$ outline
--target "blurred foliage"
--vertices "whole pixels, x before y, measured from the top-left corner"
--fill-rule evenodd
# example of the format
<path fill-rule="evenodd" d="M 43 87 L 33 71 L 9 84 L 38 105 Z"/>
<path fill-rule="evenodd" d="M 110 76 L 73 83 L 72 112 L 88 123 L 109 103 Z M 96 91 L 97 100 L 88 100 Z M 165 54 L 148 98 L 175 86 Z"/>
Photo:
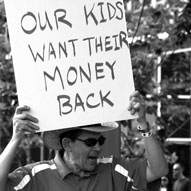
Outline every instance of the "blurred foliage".
<path fill-rule="evenodd" d="M 0 153 L 2 152 L 5 147 L 8 143 L 12 135 L 12 117 L 14 114 L 15 109 L 18 104 L 18 100 L 15 80 L 14 71 L 11 54 L 11 49 L 9 41 L 8 31 L 5 11 L 4 4 L 4 2 L 1 2 L 0 5 Z M 31 148 L 37 148 L 42 142 L 40 136 L 36 134 L 32 136 L 30 135 L 26 135 L 26 137 L 22 142 L 19 147 L 19 148 L 16 153 L 12 168 L 14 169 L 14 167 L 23 165 L 32 161 L 32 160 L 30 152 Z"/>
<path fill-rule="evenodd" d="M 7 138 L 10 138 L 12 126 L 11 117 L 14 111 L 14 100 L 16 93 L 16 87 L 15 83 L 13 67 L 11 59 L 9 59 L 10 47 L 8 42 L 6 38 L 7 33 L 6 24 L 6 19 L 4 7 L 3 3 L 1 3 L 0 6 L 0 96 L 1 94 L 0 101 L 0 127 L 1 131 L 0 135 L 1 145 L 1 151 L 3 146 L 5 146 L 7 142 Z"/>
<path fill-rule="evenodd" d="M 191 5 L 190 1 L 183 1 L 179 0 L 175 1 L 171 0 L 156 1 L 148 0 L 139 1 L 125 0 L 126 10 L 126 14 L 127 28 L 130 39 L 130 47 L 133 70 L 135 84 L 135 88 L 141 92 L 148 104 L 147 111 L 155 120 L 151 125 L 155 133 L 161 142 L 164 143 L 165 139 L 176 135 L 176 137 L 190 137 L 190 123 L 191 101 L 190 99 L 180 99 L 178 95 L 191 95 L 191 52 L 177 53 L 176 50 L 190 48 L 191 33 Z M 132 138 L 134 143 L 129 150 L 127 146 L 123 147 L 126 151 L 127 155 L 136 155 L 136 150 L 132 149 L 137 143 L 140 143 L 140 138 L 136 139 L 137 133 Z M 135 130 L 127 123 L 124 125 L 128 127 L 126 141 L 130 137 Z M 157 81 L 157 72 L 161 70 L 161 81 Z M 158 103 L 161 103 L 161 114 L 157 112 Z M 164 146 L 164 150 L 169 154 L 165 145 Z M 143 153 L 139 153 L 140 157 Z M 149 97 L 145 95 L 152 95 Z"/>
<path fill-rule="evenodd" d="M 134 79 L 135 83 L 135 88 L 140 91 L 148 103 L 147 112 L 154 116 L 156 120 L 151 125 L 156 131 L 156 133 L 162 142 L 168 137 L 173 135 L 177 130 L 181 130 L 190 118 L 190 99 L 184 100 L 178 98 L 178 94 L 190 95 L 191 89 L 190 84 L 191 82 L 190 53 L 173 54 L 177 49 L 184 48 L 190 48 L 191 40 L 190 31 L 191 33 L 191 4 L 189 1 L 175 0 L 155 1 L 159 4 L 152 5 L 153 0 L 124 0 L 125 5 L 127 26 L 130 42 L 130 47 Z M 10 139 L 12 131 L 12 118 L 16 105 L 18 104 L 14 73 L 10 51 L 10 46 L 8 40 L 8 35 L 5 11 L 3 1 L 0 4 L 0 94 L 0 143 L 0 153 Z M 122 153 L 126 156 L 141 155 L 144 153 L 137 153 L 137 149 L 141 146 L 136 144 L 142 139 L 136 135 L 129 121 L 123 121 L 120 125 L 127 127 L 127 133 L 122 133 L 122 138 L 123 144 Z M 29 148 L 33 148 L 42 143 L 39 134 L 32 137 L 28 137 L 24 139 L 17 153 L 18 158 L 14 163 L 21 165 L 32 160 L 30 156 Z M 157 70 L 161 66 L 162 74 L 162 79 L 160 83 L 157 82 Z M 161 117 L 157 113 L 157 103 L 161 102 Z M 186 130 L 188 137 L 190 133 L 189 126 Z M 23 156 L 27 156 L 27 161 L 23 160 Z M 171 51 L 172 54 L 167 54 L 166 51 Z M 160 94 L 157 90 L 161 87 Z M 152 95 L 147 98 L 146 95 Z M 125 147 L 126 151 L 123 150 Z"/>

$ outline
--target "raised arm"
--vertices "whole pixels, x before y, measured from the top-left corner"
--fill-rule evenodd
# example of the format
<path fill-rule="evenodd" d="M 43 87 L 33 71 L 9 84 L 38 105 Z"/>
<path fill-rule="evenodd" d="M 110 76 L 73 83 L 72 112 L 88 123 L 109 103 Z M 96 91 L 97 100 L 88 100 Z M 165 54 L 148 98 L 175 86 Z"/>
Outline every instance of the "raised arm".
<path fill-rule="evenodd" d="M 0 156 L 0 168 L 1 166 L 0 175 L 0 185 L 1 191 L 6 191 L 6 185 L 8 174 L 14 158 L 16 150 L 23 137 L 26 132 L 34 133 L 35 131 L 39 129 L 39 127 L 33 123 L 37 123 L 38 121 L 37 119 L 27 113 L 30 109 L 28 106 L 24 106 L 22 107 L 17 107 L 15 114 L 13 118 L 13 133 L 12 137 L 10 141 Z"/>
<path fill-rule="evenodd" d="M 168 165 L 163 152 L 159 143 L 155 137 L 155 136 L 150 133 L 149 123 L 147 122 L 146 117 L 146 107 L 145 102 L 142 97 L 137 90 L 130 97 L 130 104 L 128 108 L 128 109 L 131 113 L 133 116 L 137 111 L 139 117 L 137 121 L 139 128 L 143 135 L 144 145 L 145 145 L 146 157 L 148 161 L 147 172 L 147 182 L 150 182 L 163 176 L 167 174 L 168 172 Z"/>

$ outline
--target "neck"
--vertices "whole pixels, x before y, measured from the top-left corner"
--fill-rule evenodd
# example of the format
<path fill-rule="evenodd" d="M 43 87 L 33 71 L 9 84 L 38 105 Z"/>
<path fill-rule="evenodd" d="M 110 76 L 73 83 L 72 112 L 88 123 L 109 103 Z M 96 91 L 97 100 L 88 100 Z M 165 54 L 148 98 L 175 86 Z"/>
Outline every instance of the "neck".
<path fill-rule="evenodd" d="M 178 179 L 180 180 L 185 178 L 186 177 L 182 174 L 181 173 Z"/>
<path fill-rule="evenodd" d="M 71 171 L 75 174 L 79 175 L 80 177 L 84 176 L 85 172 L 86 171 L 84 171 L 76 164 L 74 162 L 70 153 L 66 152 L 65 151 L 63 158 L 66 164 Z"/>

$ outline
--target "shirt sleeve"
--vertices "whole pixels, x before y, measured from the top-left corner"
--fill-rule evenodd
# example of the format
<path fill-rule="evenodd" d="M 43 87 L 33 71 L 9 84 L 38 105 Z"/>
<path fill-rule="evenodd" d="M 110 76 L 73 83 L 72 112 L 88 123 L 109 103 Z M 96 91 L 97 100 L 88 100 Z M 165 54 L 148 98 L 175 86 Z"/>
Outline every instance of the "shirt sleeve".
<path fill-rule="evenodd" d="M 30 191 L 29 183 L 31 182 L 32 178 L 31 174 L 30 169 L 28 169 L 24 167 L 19 167 L 8 175 L 7 187 L 7 191 L 14 191 L 18 190 L 23 191 Z"/>
<path fill-rule="evenodd" d="M 143 191 L 147 190 L 146 171 L 147 163 L 145 158 L 133 158 L 121 159 L 113 157 L 113 165 L 114 177 L 115 187 L 119 188 L 119 186 L 121 190 L 131 191 L 140 190 L 138 191 Z"/>
<path fill-rule="evenodd" d="M 29 191 L 45 190 L 43 189 L 42 185 L 47 187 L 47 180 L 49 180 L 45 178 L 50 178 L 52 174 L 52 172 L 56 169 L 52 161 L 42 161 L 30 164 L 29 164 L 25 166 L 17 168 L 17 169 L 8 175 L 7 186 L 7 191 Z"/>
<path fill-rule="evenodd" d="M 113 160 L 114 181 L 115 183 L 116 188 L 120 188 L 120 190 L 133 191 L 155 191 L 159 190 L 160 184 L 160 179 L 158 179 L 152 182 L 147 184 L 146 174 L 147 164 L 147 159 L 145 158 L 132 158 L 122 159 L 114 157 Z"/>
<path fill-rule="evenodd" d="M 127 159 L 126 163 L 128 160 L 129 164 L 128 163 L 127 167 L 129 170 L 129 176 L 132 177 L 133 183 L 133 188 L 140 190 L 147 190 L 147 185 L 146 174 L 147 162 L 145 158 L 136 158 L 138 159 L 133 158 L 131 159 Z"/>
<path fill-rule="evenodd" d="M 187 178 L 186 177 L 185 190 L 186 191 L 191 191 L 191 181 Z"/>

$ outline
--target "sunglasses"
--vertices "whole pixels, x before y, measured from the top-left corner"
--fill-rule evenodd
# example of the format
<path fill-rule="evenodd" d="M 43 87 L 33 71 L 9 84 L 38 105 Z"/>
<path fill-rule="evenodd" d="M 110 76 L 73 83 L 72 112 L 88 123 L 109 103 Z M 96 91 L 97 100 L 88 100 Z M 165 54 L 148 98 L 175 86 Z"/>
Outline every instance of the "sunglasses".
<path fill-rule="evenodd" d="M 174 171 L 179 171 L 180 169 L 179 168 L 175 168 L 175 169 L 172 170 Z"/>
<path fill-rule="evenodd" d="M 103 145 L 106 139 L 104 136 L 101 136 L 97 139 L 93 138 L 89 138 L 84 140 L 77 138 L 74 139 L 84 142 L 88 147 L 92 147 L 96 145 L 97 143 L 98 142 L 100 146 Z"/>

